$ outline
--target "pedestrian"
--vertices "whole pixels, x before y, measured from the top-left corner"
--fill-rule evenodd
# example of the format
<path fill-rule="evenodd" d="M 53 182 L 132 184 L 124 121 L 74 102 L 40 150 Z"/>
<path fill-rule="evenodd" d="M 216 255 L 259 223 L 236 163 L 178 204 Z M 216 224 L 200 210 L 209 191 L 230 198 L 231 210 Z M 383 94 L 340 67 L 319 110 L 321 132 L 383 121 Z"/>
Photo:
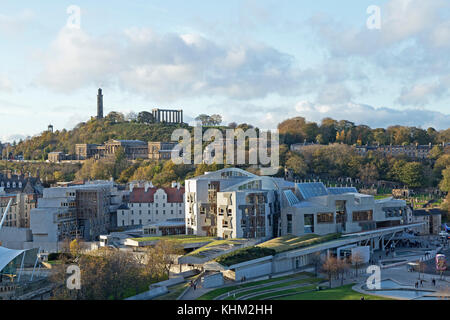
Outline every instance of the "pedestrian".
<path fill-rule="evenodd" d="M 421 278 L 420 282 L 420 286 L 423 287 L 423 280 Z"/>
<path fill-rule="evenodd" d="M 436 281 L 433 277 L 432 282 L 433 286 L 436 286 Z"/>

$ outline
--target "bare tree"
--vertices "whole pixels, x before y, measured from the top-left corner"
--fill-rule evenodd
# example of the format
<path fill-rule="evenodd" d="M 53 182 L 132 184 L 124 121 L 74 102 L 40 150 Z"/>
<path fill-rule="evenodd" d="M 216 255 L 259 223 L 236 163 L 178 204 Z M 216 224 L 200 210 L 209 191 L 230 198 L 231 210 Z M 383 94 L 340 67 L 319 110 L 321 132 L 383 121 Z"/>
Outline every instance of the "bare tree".
<path fill-rule="evenodd" d="M 320 252 L 317 252 L 311 255 L 311 263 L 314 267 L 315 277 L 319 276 L 318 275 L 318 273 L 321 263 L 322 265 L 322 260 Z"/>
<path fill-rule="evenodd" d="M 421 278 L 421 274 L 424 273 L 425 273 L 426 267 L 426 263 L 423 261 L 419 260 L 418 262 L 417 260 L 418 267 L 418 271 L 419 281 Z"/>
<path fill-rule="evenodd" d="M 344 283 L 344 276 L 350 267 L 350 265 L 347 258 L 343 259 L 337 259 L 337 265 L 336 267 L 338 276 L 341 278 L 341 287 Z"/>
<path fill-rule="evenodd" d="M 329 256 L 331 257 L 327 257 L 324 263 L 323 262 L 322 268 L 327 275 L 329 280 L 329 286 L 331 289 L 332 283 L 332 277 L 337 274 L 337 260 L 335 257 Z"/>
<path fill-rule="evenodd" d="M 161 240 L 153 247 L 148 248 L 146 254 L 147 269 L 150 274 L 154 274 L 163 277 L 168 277 L 170 272 L 171 266 L 176 262 L 175 260 L 177 256 L 183 254 L 183 248 L 177 243 L 173 241 L 165 240 Z"/>
<path fill-rule="evenodd" d="M 364 262 L 364 257 L 359 252 L 355 252 L 351 257 L 351 261 L 355 269 L 356 278 L 359 274 L 359 268 Z"/>

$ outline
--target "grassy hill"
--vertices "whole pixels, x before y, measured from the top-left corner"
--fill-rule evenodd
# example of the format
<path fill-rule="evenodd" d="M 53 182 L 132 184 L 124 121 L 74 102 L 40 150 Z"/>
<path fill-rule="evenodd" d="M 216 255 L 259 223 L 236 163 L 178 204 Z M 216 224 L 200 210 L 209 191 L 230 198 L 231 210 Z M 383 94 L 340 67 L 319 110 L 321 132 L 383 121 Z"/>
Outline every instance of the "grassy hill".
<path fill-rule="evenodd" d="M 124 122 L 114 123 L 104 119 L 102 120 L 92 119 L 84 123 L 81 123 L 72 130 L 68 131 L 64 129 L 60 131 L 53 132 L 44 132 L 39 135 L 18 143 L 14 150 L 14 155 L 23 155 L 26 160 L 46 160 L 48 152 L 59 151 L 70 153 L 74 153 L 76 143 L 92 143 L 101 144 L 111 139 L 118 139 L 152 141 L 170 141 L 172 132 L 177 128 L 191 128 L 187 125 L 148 124 L 133 122 Z"/>

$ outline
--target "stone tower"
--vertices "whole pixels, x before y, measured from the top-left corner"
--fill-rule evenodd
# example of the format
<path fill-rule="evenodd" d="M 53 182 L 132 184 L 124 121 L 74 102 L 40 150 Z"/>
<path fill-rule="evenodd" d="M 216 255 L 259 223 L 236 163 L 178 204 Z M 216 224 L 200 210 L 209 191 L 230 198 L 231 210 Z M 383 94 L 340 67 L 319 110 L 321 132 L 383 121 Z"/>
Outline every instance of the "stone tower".
<path fill-rule="evenodd" d="M 103 119 L 103 100 L 102 89 L 100 88 L 98 89 L 97 104 L 97 119 Z"/>

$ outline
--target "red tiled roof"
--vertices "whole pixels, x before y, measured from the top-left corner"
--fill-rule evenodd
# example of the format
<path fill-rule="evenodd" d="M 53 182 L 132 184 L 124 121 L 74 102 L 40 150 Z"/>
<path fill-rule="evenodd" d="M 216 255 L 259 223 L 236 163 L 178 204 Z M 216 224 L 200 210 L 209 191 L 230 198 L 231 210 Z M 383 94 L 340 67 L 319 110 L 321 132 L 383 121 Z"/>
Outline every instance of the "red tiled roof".
<path fill-rule="evenodd" d="M 185 190 L 184 188 L 169 188 L 165 187 L 161 188 L 148 188 L 147 192 L 145 192 L 145 188 L 141 188 L 137 187 L 132 189 L 134 190 L 130 193 L 130 198 L 129 203 L 154 203 L 154 195 L 158 189 L 163 189 L 167 195 L 167 203 L 183 203 L 183 197 Z"/>

